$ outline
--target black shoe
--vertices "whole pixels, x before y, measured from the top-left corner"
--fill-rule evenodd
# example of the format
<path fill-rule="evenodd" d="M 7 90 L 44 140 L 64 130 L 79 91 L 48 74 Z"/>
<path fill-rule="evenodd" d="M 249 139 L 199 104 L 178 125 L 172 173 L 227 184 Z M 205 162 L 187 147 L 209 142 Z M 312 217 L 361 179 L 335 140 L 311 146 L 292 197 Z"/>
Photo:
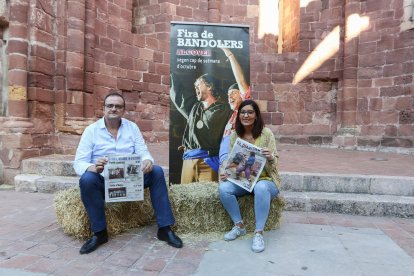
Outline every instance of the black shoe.
<path fill-rule="evenodd" d="M 166 231 L 160 231 L 160 229 L 159 228 L 157 235 L 157 236 L 159 240 L 166 241 L 169 245 L 177 248 L 181 248 L 183 247 L 183 243 L 181 239 L 170 229 Z"/>
<path fill-rule="evenodd" d="M 101 245 L 107 242 L 108 240 L 108 236 L 106 231 L 103 232 L 98 234 L 94 234 L 86 243 L 84 243 L 80 249 L 80 254 L 87 254 L 92 252 L 98 248 Z"/>

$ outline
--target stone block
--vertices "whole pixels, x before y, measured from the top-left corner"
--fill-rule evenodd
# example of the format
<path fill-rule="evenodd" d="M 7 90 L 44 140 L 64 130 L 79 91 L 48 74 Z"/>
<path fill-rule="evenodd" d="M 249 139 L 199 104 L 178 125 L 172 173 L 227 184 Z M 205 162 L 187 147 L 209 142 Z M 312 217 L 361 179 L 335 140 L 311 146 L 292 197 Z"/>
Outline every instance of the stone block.
<path fill-rule="evenodd" d="M 16 191 L 33 192 L 37 192 L 38 190 L 37 191 L 36 181 L 44 177 L 45 176 L 40 175 L 28 174 L 19 174 L 21 175 L 16 175 L 14 179 L 15 189 Z"/>
<path fill-rule="evenodd" d="M 49 155 L 45 156 L 37 157 L 26 159 L 22 161 L 22 173 L 27 174 L 38 174 L 48 176 L 77 176 L 73 168 L 73 160 L 74 156 L 70 155 Z"/>

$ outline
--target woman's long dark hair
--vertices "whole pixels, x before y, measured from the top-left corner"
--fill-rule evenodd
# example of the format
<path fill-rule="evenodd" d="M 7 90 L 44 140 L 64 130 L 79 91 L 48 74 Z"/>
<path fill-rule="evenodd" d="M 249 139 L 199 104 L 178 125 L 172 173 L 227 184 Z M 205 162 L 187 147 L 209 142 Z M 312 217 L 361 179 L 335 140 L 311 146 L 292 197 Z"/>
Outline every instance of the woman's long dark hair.
<path fill-rule="evenodd" d="M 237 135 L 242 138 L 245 132 L 244 126 L 241 123 L 240 116 L 240 112 L 242 108 L 248 105 L 252 106 L 254 110 L 256 115 L 256 119 L 253 125 L 252 132 L 253 138 L 256 139 L 260 136 L 264 127 L 264 123 L 259 107 L 255 101 L 251 100 L 244 100 L 240 105 L 238 109 L 238 115 L 236 119 L 235 126 L 235 128 Z"/>

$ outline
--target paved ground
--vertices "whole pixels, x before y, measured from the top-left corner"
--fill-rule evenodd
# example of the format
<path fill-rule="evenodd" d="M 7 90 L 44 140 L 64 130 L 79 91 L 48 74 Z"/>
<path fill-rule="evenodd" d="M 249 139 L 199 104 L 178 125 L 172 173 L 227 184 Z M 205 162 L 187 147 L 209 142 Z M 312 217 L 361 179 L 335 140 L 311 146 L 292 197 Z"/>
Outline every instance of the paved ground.
<path fill-rule="evenodd" d="M 155 238 L 156 228 L 152 226 L 136 229 L 113 238 L 95 252 L 88 255 L 79 255 L 78 251 L 83 242 L 65 235 L 56 223 L 53 207 L 53 195 L 49 194 L 16 192 L 3 190 L 0 195 L 0 275 L 167 275 L 231 275 L 235 274 L 248 275 L 414 275 L 414 221 L 409 219 L 378 217 L 366 217 L 332 214 L 293 212 L 284 212 L 281 228 L 264 233 L 267 247 L 264 253 L 255 254 L 250 251 L 251 237 L 231 242 L 223 242 L 220 236 L 184 237 L 185 248 L 175 250 Z M 384 153 L 357 152 L 286 145 L 279 147 L 281 158 L 281 170 L 288 171 L 338 173 L 352 174 L 413 176 L 414 156 Z M 150 146 L 155 157 L 161 165 L 167 165 L 165 146 Z"/>
<path fill-rule="evenodd" d="M 314 172 L 319 173 L 353 174 L 370 175 L 409 176 L 414 176 L 414 155 L 391 153 L 362 151 L 344 150 L 329 148 L 325 148 L 283 144 L 279 144 L 278 149 L 280 157 L 279 167 L 280 171 L 310 173 Z M 149 148 L 157 163 L 163 166 L 168 166 L 168 144 L 164 143 L 158 144 L 150 144 Z"/>

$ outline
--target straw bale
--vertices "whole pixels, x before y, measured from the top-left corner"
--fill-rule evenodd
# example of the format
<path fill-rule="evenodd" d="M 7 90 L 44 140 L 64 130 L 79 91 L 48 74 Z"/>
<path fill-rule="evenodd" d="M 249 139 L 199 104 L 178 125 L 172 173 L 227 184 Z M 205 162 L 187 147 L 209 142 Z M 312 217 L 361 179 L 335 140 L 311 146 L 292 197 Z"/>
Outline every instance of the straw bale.
<path fill-rule="evenodd" d="M 218 191 L 218 183 L 214 182 L 200 182 L 190 184 L 172 185 L 169 190 L 169 196 L 176 222 L 174 228 L 179 234 L 196 233 L 222 232 L 230 230 L 233 225 L 232 221 L 223 207 L 220 201 Z M 154 222 L 154 213 L 150 202 L 149 189 L 145 189 L 144 201 L 132 202 L 106 203 L 106 211 L 105 209 L 109 235 L 115 235 L 132 228 L 150 224 Z M 79 188 L 73 188 L 56 193 L 54 206 L 58 223 L 66 234 L 72 235 L 78 238 L 83 239 L 90 237 L 91 233 L 88 217 L 85 209 L 81 201 Z M 253 196 L 246 196 L 239 199 L 241 213 L 248 230 L 253 231 L 255 227 L 254 206 L 254 200 Z M 283 198 L 279 196 L 276 200 L 272 200 L 271 207 L 265 230 L 275 229 L 279 224 L 284 204 Z"/>
<path fill-rule="evenodd" d="M 175 228 L 178 233 L 193 233 L 222 232 L 227 231 L 232 228 L 233 224 L 229 216 L 220 202 L 218 190 L 218 183 L 214 182 L 199 182 L 190 184 L 172 185 L 169 194 L 173 210 L 176 220 Z M 254 200 L 253 196 L 245 196 L 239 199 L 240 210 L 248 231 L 252 231 L 255 229 Z M 276 200 L 272 200 L 271 207 L 265 230 L 275 229 L 279 224 L 284 204 L 283 199 L 279 196 Z"/>
<path fill-rule="evenodd" d="M 83 239 L 90 237 L 91 233 L 89 221 L 86 211 L 80 198 L 80 192 L 79 188 L 72 188 L 57 193 L 54 200 L 54 207 L 58 223 L 66 234 L 72 235 L 78 238 Z M 154 215 L 151 204 L 148 189 L 146 188 L 144 196 L 145 200 L 137 202 L 127 202 L 107 203 L 105 210 L 109 235 L 115 235 L 135 227 L 151 224 L 154 220 Z"/>

